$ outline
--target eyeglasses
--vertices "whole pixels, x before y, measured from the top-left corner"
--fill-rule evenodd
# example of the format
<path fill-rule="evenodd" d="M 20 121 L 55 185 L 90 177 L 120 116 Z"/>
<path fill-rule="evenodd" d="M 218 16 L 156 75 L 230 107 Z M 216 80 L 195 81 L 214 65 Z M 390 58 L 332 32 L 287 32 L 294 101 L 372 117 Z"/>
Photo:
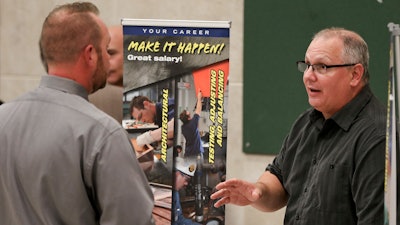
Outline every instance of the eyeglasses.
<path fill-rule="evenodd" d="M 182 176 L 185 180 L 186 182 L 190 182 L 191 178 L 190 176 L 183 173 L 184 172 L 179 171 Z"/>
<path fill-rule="evenodd" d="M 316 64 L 312 65 L 307 63 L 304 61 L 296 61 L 297 67 L 300 72 L 304 72 L 311 67 L 312 67 L 313 71 L 315 71 L 320 74 L 325 74 L 327 71 L 327 69 L 337 67 L 342 67 L 353 66 L 357 64 L 358 63 L 350 64 L 330 65 L 320 64 Z"/>

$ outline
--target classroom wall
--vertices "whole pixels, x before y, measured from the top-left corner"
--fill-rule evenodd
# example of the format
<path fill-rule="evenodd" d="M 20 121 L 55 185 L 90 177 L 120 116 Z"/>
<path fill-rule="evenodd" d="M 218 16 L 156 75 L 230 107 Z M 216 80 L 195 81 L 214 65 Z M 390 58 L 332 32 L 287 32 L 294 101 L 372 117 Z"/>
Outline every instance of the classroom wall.
<path fill-rule="evenodd" d="M 102 1 L 91 1 L 96 4 L 100 10 L 100 14 L 107 25 L 119 24 L 121 18 L 160 19 L 195 20 L 217 20 L 232 21 L 230 44 L 230 80 L 228 110 L 229 110 L 227 172 L 228 178 L 235 177 L 245 179 L 249 181 L 256 181 L 258 177 L 264 170 L 268 162 L 272 161 L 274 156 L 250 154 L 244 154 L 242 150 L 243 106 L 243 20 L 244 0 L 205 0 L 201 1 L 179 0 L 160 1 L 154 0 L 124 0 Z M 45 72 L 40 62 L 38 46 L 38 40 L 43 20 L 50 10 L 56 5 L 67 2 L 59 0 L 43 0 L 39 1 L 21 0 L 0 0 L 0 99 L 7 102 L 15 98 L 23 93 L 36 87 L 40 78 Z M 275 225 L 283 223 L 283 210 L 273 213 L 262 213 L 250 207 L 226 206 L 226 225 L 235 225 L 252 224 Z"/>

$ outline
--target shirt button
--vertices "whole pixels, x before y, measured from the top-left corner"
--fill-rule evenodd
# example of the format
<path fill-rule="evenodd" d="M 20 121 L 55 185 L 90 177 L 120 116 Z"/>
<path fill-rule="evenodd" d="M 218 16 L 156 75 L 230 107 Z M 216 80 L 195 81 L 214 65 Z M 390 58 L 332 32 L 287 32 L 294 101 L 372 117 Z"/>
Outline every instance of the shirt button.
<path fill-rule="evenodd" d="M 312 162 L 314 165 L 318 162 L 317 161 L 316 159 L 313 159 Z"/>
<path fill-rule="evenodd" d="M 305 194 L 308 190 L 306 187 L 304 190 Z"/>
<path fill-rule="evenodd" d="M 298 215 L 296 215 L 295 219 L 298 220 L 300 219 L 300 216 Z"/>

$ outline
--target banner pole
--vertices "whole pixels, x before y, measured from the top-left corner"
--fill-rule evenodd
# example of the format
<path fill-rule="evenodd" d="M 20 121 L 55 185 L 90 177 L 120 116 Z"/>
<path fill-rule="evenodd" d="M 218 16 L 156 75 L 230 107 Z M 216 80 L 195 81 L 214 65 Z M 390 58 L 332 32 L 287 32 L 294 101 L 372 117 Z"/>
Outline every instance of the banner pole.
<path fill-rule="evenodd" d="M 396 225 L 397 209 L 397 168 L 396 157 L 397 150 L 396 127 L 397 123 L 396 116 L 396 87 L 399 94 L 400 88 L 397 82 L 400 78 L 399 70 L 396 68 L 400 68 L 400 64 L 399 59 L 400 55 L 399 46 L 399 42 L 400 28 L 398 24 L 390 23 L 389 22 L 388 27 L 391 33 L 390 44 L 390 58 L 389 69 L 388 92 L 388 102 L 387 125 L 386 150 L 385 172 L 384 216 L 384 225 Z"/>

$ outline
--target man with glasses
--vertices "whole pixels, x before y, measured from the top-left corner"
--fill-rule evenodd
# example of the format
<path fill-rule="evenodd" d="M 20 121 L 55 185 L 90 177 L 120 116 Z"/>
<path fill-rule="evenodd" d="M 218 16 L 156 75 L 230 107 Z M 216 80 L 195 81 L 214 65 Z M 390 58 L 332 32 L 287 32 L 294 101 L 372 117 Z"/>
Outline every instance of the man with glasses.
<path fill-rule="evenodd" d="M 173 208 L 173 220 L 172 225 L 200 225 L 199 223 L 195 222 L 190 219 L 184 217 L 181 205 L 180 200 L 179 190 L 185 188 L 189 183 L 192 177 L 194 176 L 196 168 L 196 161 L 188 159 L 177 157 L 175 163 L 175 183 L 173 189 L 173 203 L 174 201 Z"/>
<path fill-rule="evenodd" d="M 286 206 L 284 224 L 319 224 L 330 225 L 337 224 L 356 225 L 365 224 L 374 225 L 383 224 L 384 177 L 386 114 L 385 106 L 379 102 L 370 89 L 368 67 L 369 56 L 367 44 L 357 33 L 340 28 L 329 28 L 321 31 L 314 36 L 306 52 L 304 61 L 297 62 L 297 67 L 303 74 L 303 80 L 311 108 L 299 116 L 284 141 L 280 152 L 255 183 L 234 179 L 216 185 L 218 190 L 211 198 L 220 200 L 214 205 L 218 207 L 224 204 L 249 205 L 263 211 L 275 211 Z"/>

